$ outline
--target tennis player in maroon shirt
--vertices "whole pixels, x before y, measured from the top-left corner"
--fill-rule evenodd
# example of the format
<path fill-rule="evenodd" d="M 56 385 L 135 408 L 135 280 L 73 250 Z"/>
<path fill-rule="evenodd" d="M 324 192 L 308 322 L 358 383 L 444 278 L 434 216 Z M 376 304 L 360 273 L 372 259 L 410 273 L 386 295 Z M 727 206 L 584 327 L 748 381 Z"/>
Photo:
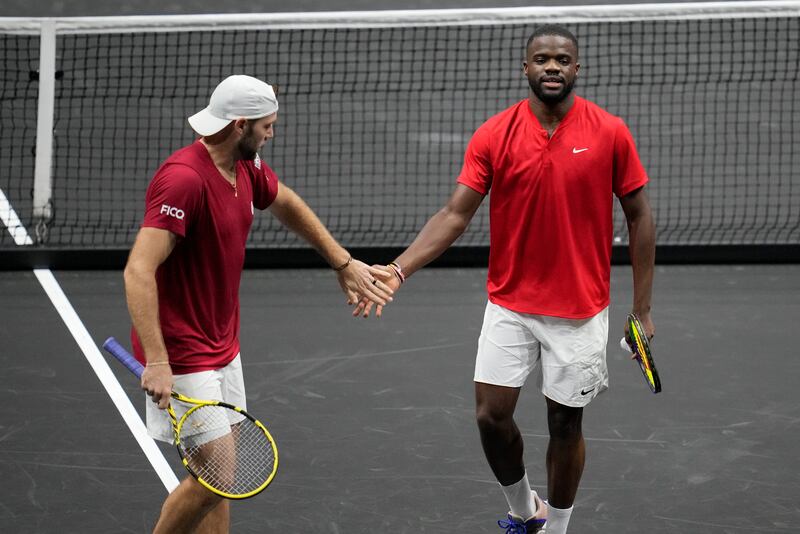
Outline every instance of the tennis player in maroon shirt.
<path fill-rule="evenodd" d="M 475 132 L 467 148 L 457 187 L 446 205 L 429 220 L 412 244 L 386 269 L 396 275 L 388 284 L 396 289 L 404 279 L 441 254 L 464 231 L 486 194 L 490 194 L 490 254 L 487 289 L 488 298 L 475 366 L 476 415 L 484 452 L 510 506 L 507 518 L 497 523 L 508 532 L 531 534 L 546 526 L 547 534 L 565 534 L 584 465 L 585 447 L 582 431 L 583 407 L 607 388 L 606 347 L 607 343 L 613 195 L 619 199 L 628 223 L 634 292 L 632 307 L 651 337 L 655 331 L 650 312 L 655 243 L 655 229 L 645 185 L 648 180 L 625 122 L 572 92 L 579 70 L 577 39 L 565 28 L 551 24 L 535 30 L 527 44 L 524 72 L 530 87 L 529 97 L 490 118 Z M 521 388 L 532 372 L 546 401 L 550 439 L 546 457 L 548 504 L 531 489 L 523 460 L 523 441 L 513 416 Z M 369 315 L 373 304 L 363 299 L 354 314 Z"/>
<path fill-rule="evenodd" d="M 165 410 L 173 386 L 184 395 L 194 398 L 220 400 L 247 409 L 239 345 L 239 288 L 247 238 L 255 210 L 269 209 L 279 221 L 310 243 L 334 269 L 351 305 L 363 297 L 382 305 L 391 300 L 392 290 L 385 284 L 393 275 L 353 259 L 336 241 L 303 200 L 281 181 L 257 152 L 273 136 L 279 103 L 271 86 L 250 76 L 236 75 L 224 79 L 213 92 L 208 106 L 187 120 L 201 138 L 174 153 L 159 167 L 146 192 L 145 216 L 124 272 L 128 307 L 133 322 L 132 341 L 136 358 L 146 366 L 140 383 L 154 401 L 147 403 L 147 426 L 151 437 L 172 442 L 171 426 Z M 154 532 L 172 534 L 186 532 L 229 532 L 229 503 L 207 490 L 189 476 L 166 499 Z M 180 418 L 181 406 L 173 407 Z"/>

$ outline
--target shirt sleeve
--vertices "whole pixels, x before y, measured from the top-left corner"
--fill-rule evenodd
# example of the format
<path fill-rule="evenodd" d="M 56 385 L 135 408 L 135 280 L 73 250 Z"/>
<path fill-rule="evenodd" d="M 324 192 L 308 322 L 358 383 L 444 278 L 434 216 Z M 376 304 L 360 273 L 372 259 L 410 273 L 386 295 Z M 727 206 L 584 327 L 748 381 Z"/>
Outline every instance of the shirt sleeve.
<path fill-rule="evenodd" d="M 197 217 L 203 202 L 203 192 L 202 181 L 198 173 L 187 165 L 173 164 L 164 166 L 156 173 L 147 190 L 145 212 L 142 227 L 149 227 L 165 229 L 181 237 L 185 237 Z"/>
<path fill-rule="evenodd" d="M 620 120 L 615 134 L 613 172 L 613 192 L 618 197 L 622 197 L 646 184 L 649 179 L 639 158 L 633 137 L 625 123 Z"/>
<path fill-rule="evenodd" d="M 259 158 L 257 164 L 253 164 L 253 170 L 256 171 L 252 174 L 253 192 L 253 204 L 255 208 L 262 210 L 266 209 L 275 199 L 277 195 L 279 181 L 277 175 L 264 161 Z"/>
<path fill-rule="evenodd" d="M 466 149 L 462 168 L 459 176 L 457 182 L 467 186 L 479 193 L 486 196 L 491 186 L 493 175 L 489 142 L 491 137 L 489 130 L 485 124 L 474 133 Z"/>

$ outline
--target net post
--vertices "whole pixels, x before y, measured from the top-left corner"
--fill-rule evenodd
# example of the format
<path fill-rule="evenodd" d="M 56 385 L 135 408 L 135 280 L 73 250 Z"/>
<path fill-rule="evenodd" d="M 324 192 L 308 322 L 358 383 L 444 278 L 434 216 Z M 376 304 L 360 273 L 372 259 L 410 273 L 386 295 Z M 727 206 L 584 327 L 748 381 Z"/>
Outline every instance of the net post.
<path fill-rule="evenodd" d="M 41 22 L 39 72 L 38 81 L 39 85 L 38 100 L 37 123 L 36 148 L 33 197 L 33 213 L 36 229 L 37 242 L 42 243 L 45 238 L 46 228 L 52 215 L 52 158 L 55 90 L 56 36 L 56 20 L 44 18 Z"/>

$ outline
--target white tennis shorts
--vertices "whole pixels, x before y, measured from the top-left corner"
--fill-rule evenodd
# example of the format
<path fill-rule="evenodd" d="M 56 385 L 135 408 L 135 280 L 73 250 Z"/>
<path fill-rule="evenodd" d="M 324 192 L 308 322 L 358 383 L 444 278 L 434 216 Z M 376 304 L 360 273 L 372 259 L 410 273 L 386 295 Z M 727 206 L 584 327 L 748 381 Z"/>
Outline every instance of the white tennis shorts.
<path fill-rule="evenodd" d="M 571 319 L 519 313 L 489 302 L 486 308 L 481 334 L 479 339 L 474 380 L 478 382 L 509 387 L 521 387 L 526 381 L 531 372 L 536 371 L 538 385 L 545 396 L 561 404 L 572 407 L 583 407 L 599 394 L 608 388 L 608 375 L 606 361 L 606 347 L 608 336 L 608 307 L 589 319 Z"/>
<path fill-rule="evenodd" d="M 174 382 L 173 389 L 182 395 L 200 400 L 220 400 L 246 410 L 246 399 L 240 354 L 222 369 L 178 375 L 174 375 Z M 171 443 L 175 440 L 170 418 L 167 411 L 159 409 L 150 396 L 146 396 L 146 425 L 150 436 L 155 439 Z M 171 405 L 179 421 L 191 406 L 171 399 Z"/>

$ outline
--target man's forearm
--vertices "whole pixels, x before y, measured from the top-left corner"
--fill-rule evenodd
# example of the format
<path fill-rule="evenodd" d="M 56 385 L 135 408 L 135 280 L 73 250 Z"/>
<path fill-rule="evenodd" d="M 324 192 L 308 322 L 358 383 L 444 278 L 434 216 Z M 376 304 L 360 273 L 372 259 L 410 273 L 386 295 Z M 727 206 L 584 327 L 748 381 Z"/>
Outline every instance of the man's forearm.
<path fill-rule="evenodd" d="M 350 255 L 335 239 L 307 204 L 293 191 L 289 190 L 284 192 L 287 196 L 281 206 L 273 208 L 272 212 L 281 223 L 311 245 L 333 268 L 345 263 Z"/>
<path fill-rule="evenodd" d="M 435 214 L 426 224 L 412 243 L 395 261 L 402 266 L 404 276 L 409 276 L 441 255 L 464 231 L 468 225 L 469 220 L 445 207 Z"/>
<path fill-rule="evenodd" d="M 655 227 L 651 213 L 648 211 L 629 223 L 629 251 L 633 274 L 633 287 L 634 291 L 633 302 L 633 311 L 638 314 L 649 313 L 651 305 L 652 288 L 654 271 L 655 247 Z"/>
<path fill-rule="evenodd" d="M 125 273 L 125 285 L 128 308 L 132 322 L 144 351 L 147 362 L 166 361 L 168 356 L 159 322 L 157 284 L 154 276 L 134 269 L 126 268 Z"/>

